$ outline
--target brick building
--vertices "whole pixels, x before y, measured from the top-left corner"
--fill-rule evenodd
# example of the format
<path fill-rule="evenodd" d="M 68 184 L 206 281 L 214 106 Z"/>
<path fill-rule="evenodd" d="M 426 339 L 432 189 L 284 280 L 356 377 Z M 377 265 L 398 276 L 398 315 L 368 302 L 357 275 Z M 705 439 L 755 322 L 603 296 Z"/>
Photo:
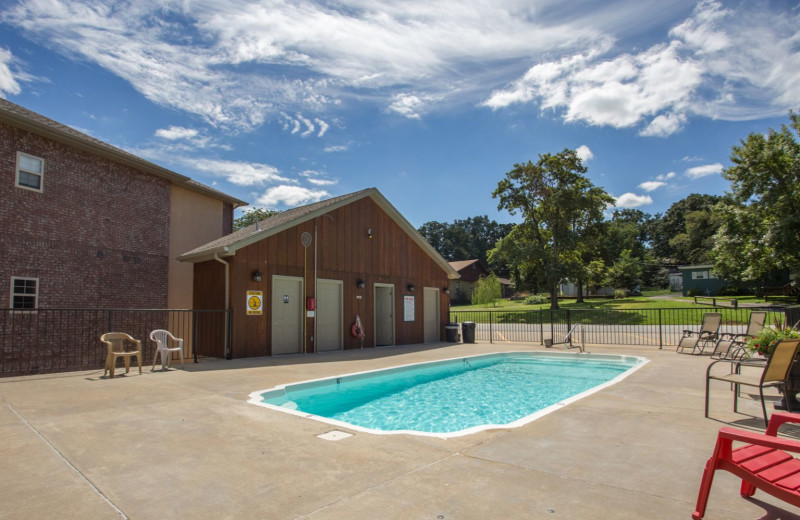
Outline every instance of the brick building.
<path fill-rule="evenodd" d="M 153 353 L 145 335 L 154 328 L 174 328 L 176 313 L 89 311 L 74 309 L 191 309 L 193 300 L 193 267 L 175 260 L 182 253 L 232 232 L 233 209 L 246 203 L 140 158 L 10 102 L 0 98 L 0 289 L 0 376 L 102 367 L 105 354 L 98 335 L 116 329 L 131 333 L 145 341 L 145 362 Z M 179 317 L 183 331 L 192 331 L 192 316 L 183 312 Z"/>
<path fill-rule="evenodd" d="M 179 254 L 232 232 L 233 208 L 245 203 L 0 98 L 0 169 L 3 173 L 0 192 L 0 282 L 9 289 L 0 291 L 0 308 L 31 307 L 60 308 L 192 308 L 192 268 L 174 260 Z"/>

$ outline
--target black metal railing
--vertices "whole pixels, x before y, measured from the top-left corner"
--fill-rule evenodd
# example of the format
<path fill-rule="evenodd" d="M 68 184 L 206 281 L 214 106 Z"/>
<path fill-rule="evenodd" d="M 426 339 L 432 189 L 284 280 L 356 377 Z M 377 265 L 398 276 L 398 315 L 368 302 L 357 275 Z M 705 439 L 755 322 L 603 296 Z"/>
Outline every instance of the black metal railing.
<path fill-rule="evenodd" d="M 142 341 L 143 354 L 142 365 L 152 363 L 156 344 L 149 339 L 150 331 L 163 328 L 184 340 L 184 357 L 198 360 L 198 356 L 225 357 L 230 351 L 230 313 L 225 310 L 127 309 L 40 309 L 33 311 L 0 309 L 0 377 L 103 368 L 108 349 L 100 342 L 100 336 L 107 332 L 124 332 Z"/>
<path fill-rule="evenodd" d="M 705 312 L 721 312 L 723 321 L 719 331 L 744 333 L 752 310 L 767 311 L 767 325 L 785 322 L 784 310 L 779 308 L 718 308 L 608 309 L 559 309 L 476 311 L 450 311 L 450 321 L 455 323 L 474 322 L 476 340 L 492 342 L 530 342 L 543 344 L 551 339 L 554 344 L 565 342 L 571 343 L 656 346 L 662 348 L 677 345 L 685 329 L 699 331 Z"/>

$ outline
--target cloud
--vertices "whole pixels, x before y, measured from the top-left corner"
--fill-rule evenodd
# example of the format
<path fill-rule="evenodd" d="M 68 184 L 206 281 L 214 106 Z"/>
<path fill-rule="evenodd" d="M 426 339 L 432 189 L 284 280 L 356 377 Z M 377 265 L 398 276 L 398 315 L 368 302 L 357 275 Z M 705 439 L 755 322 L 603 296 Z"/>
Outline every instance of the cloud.
<path fill-rule="evenodd" d="M 676 172 L 667 172 L 669 173 L 657 175 L 656 178 L 657 180 L 662 181 L 670 180 L 676 176 Z"/>
<path fill-rule="evenodd" d="M 301 113 L 296 113 L 294 117 L 285 113 L 281 113 L 282 126 L 284 131 L 289 131 L 291 135 L 299 134 L 300 137 L 305 138 L 309 136 L 315 132 L 318 124 L 319 130 L 316 137 L 321 137 L 325 135 L 330 125 L 323 120 L 318 118 L 311 119 L 306 117 Z"/>
<path fill-rule="evenodd" d="M 74 60 L 94 64 L 121 78 L 154 103 L 201 116 L 208 124 L 235 132 L 251 130 L 284 113 L 301 114 L 311 125 L 296 117 L 287 129 L 300 135 L 325 135 L 324 115 L 348 102 L 369 103 L 412 119 L 461 103 L 468 105 L 480 102 L 496 110 L 517 103 L 536 103 L 543 110 L 554 109 L 564 121 L 619 128 L 637 127 L 643 135 L 662 136 L 677 132 L 692 116 L 725 119 L 743 119 L 782 115 L 800 103 L 800 47 L 796 41 L 800 13 L 779 3 L 742 3 L 727 9 L 720 2 L 700 1 L 691 16 L 684 16 L 685 3 L 650 0 L 616 0 L 609 2 L 581 2 L 581 9 L 566 9 L 551 1 L 464 2 L 453 0 L 298 2 L 267 0 L 88 2 L 81 0 L 28 0 L 0 9 L 0 21 L 19 30 L 24 37 Z M 13 93 L 19 83 L 6 56 L 0 58 L 0 92 Z M 625 45 L 644 32 L 653 43 L 644 49 Z M 673 25 L 664 35 L 656 34 L 662 19 Z"/>
<path fill-rule="evenodd" d="M 693 180 L 695 180 L 704 177 L 721 173 L 723 169 L 723 165 L 719 163 L 712 164 L 694 167 L 689 169 L 685 171 L 685 176 Z"/>
<path fill-rule="evenodd" d="M 349 149 L 349 145 L 332 145 L 334 146 L 329 146 L 324 148 L 324 151 L 329 153 L 333 153 L 346 151 Z"/>
<path fill-rule="evenodd" d="M 173 140 L 188 139 L 198 136 L 198 130 L 183 127 L 171 126 L 165 129 L 160 129 L 156 130 L 155 135 L 168 140 Z"/>
<path fill-rule="evenodd" d="M 261 163 L 252 163 L 236 161 L 205 159 L 179 158 L 178 160 L 190 167 L 215 176 L 225 177 L 227 181 L 240 186 L 262 185 L 271 182 L 289 182 L 289 178 L 279 175 L 279 170 L 273 166 Z"/>
<path fill-rule="evenodd" d="M 615 197 L 616 201 L 614 205 L 619 208 L 633 208 L 653 203 L 652 197 L 645 195 L 639 195 L 629 192 L 617 197 Z"/>
<path fill-rule="evenodd" d="M 21 93 L 21 88 L 14 75 L 11 69 L 14 59 L 13 54 L 8 50 L 0 47 L 0 97 L 4 98 L 8 95 L 15 95 Z"/>
<path fill-rule="evenodd" d="M 590 148 L 585 145 L 580 145 L 576 150 L 576 152 L 581 161 L 585 163 L 592 159 L 594 155 Z"/>
<path fill-rule="evenodd" d="M 641 183 L 637 186 L 645 191 L 650 192 L 654 191 L 661 187 L 666 186 L 666 182 L 656 181 L 649 181 Z"/>
<path fill-rule="evenodd" d="M 719 2 L 705 0 L 698 3 L 691 17 L 675 25 L 668 35 L 670 39 L 635 53 L 621 53 L 609 56 L 610 48 L 598 47 L 549 61 L 542 61 L 531 67 L 523 76 L 491 94 L 482 104 L 495 110 L 517 103 L 537 102 L 541 108 L 557 110 L 565 122 L 583 122 L 591 125 L 624 128 L 642 125 L 640 135 L 664 137 L 678 132 L 686 123 L 688 115 L 695 114 L 722 119 L 746 119 L 777 115 L 800 103 L 800 90 L 789 86 L 800 81 L 800 48 L 797 44 L 797 27 L 800 17 L 797 13 L 782 12 L 780 16 L 769 10 L 754 6 L 742 6 L 739 11 L 725 10 Z"/>
<path fill-rule="evenodd" d="M 292 207 L 319 201 L 331 194 L 324 190 L 312 190 L 298 186 L 286 185 L 281 185 L 267 189 L 256 201 L 257 204 L 267 207 L 274 207 L 280 205 L 288 206 Z"/>
<path fill-rule="evenodd" d="M 302 172 L 301 171 L 300 176 L 305 177 L 308 183 L 317 186 L 329 186 L 333 185 L 338 184 L 338 180 L 334 180 L 326 178 L 323 178 L 327 175 L 323 172 L 315 170 L 306 170 Z"/>
<path fill-rule="evenodd" d="M 317 133 L 317 137 L 322 137 L 326 134 L 328 129 L 329 129 L 329 124 L 328 124 L 324 121 L 318 118 L 315 118 L 314 121 L 316 122 L 320 129 L 318 135 Z"/>

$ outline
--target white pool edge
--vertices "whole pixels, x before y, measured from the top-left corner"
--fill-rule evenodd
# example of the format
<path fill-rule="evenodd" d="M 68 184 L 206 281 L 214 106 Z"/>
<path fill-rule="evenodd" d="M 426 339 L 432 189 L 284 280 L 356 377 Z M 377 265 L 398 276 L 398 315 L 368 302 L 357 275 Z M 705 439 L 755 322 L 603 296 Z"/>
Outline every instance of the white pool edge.
<path fill-rule="evenodd" d="M 620 382 L 651 361 L 648 358 L 618 354 L 605 354 L 528 351 L 508 351 L 449 358 L 438 360 L 404 364 L 379 369 L 369 370 L 277 385 L 271 388 L 251 392 L 247 402 L 265 408 L 355 431 L 379 435 L 395 435 L 402 434 L 446 439 L 464 436 L 492 429 L 511 429 L 521 427 L 577 401 Z M 540 354 L 545 357 L 556 356 L 570 356 L 604 358 L 630 358 L 638 360 L 637 364 L 612 379 L 510 423 L 504 424 L 485 424 L 454 432 L 438 433 L 413 430 L 398 430 L 386 431 L 367 428 L 345 422 L 263 402 L 261 395 L 266 392 L 285 390 L 286 387 L 366 374 L 421 365 L 496 355 L 517 353 Z"/>

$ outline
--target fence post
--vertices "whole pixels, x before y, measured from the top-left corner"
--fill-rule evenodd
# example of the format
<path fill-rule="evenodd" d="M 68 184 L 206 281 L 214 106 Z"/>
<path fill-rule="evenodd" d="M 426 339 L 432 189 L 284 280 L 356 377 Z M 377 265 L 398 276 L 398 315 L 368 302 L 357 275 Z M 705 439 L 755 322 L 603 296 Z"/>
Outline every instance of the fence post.
<path fill-rule="evenodd" d="M 493 318 L 494 311 L 489 311 L 489 334 L 490 344 L 493 343 L 493 322 L 492 318 Z"/>
<path fill-rule="evenodd" d="M 198 339 L 199 320 L 200 314 L 196 310 L 192 310 L 193 320 L 193 329 L 194 329 L 192 337 L 192 346 L 194 359 L 194 363 L 198 363 L 197 343 Z"/>
<path fill-rule="evenodd" d="M 660 307 L 658 310 L 658 316 L 659 338 L 659 350 L 663 349 L 663 334 L 662 319 L 662 315 Z"/>
<path fill-rule="evenodd" d="M 540 344 L 544 345 L 543 330 L 543 312 L 542 314 L 543 309 L 540 308 L 539 311 L 540 333 Z"/>
<path fill-rule="evenodd" d="M 571 331 L 571 314 L 570 309 L 566 309 L 566 318 L 567 328 L 566 328 L 570 345 L 572 345 L 572 337 L 570 333 Z"/>

